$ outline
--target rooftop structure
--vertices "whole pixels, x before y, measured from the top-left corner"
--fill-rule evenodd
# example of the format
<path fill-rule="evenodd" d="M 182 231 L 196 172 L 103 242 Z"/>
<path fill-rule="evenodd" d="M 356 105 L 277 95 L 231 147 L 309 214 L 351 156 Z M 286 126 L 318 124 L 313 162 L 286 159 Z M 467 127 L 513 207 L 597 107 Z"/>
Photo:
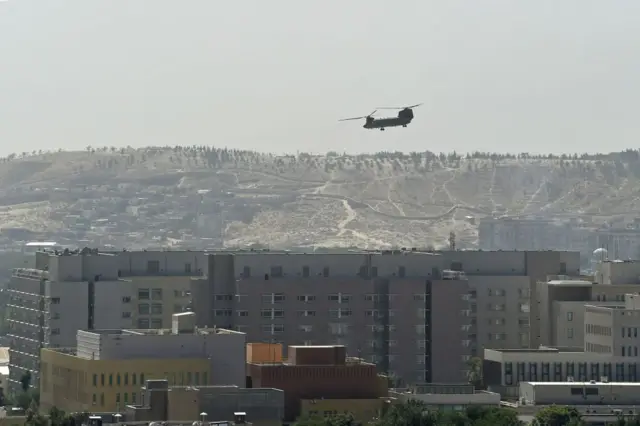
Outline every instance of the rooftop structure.
<path fill-rule="evenodd" d="M 379 376 L 375 365 L 362 360 L 347 357 L 345 346 L 290 346 L 288 352 L 289 358 L 280 362 L 263 362 L 257 359 L 247 365 L 247 370 L 252 387 L 282 389 L 285 393 L 285 420 L 295 420 L 300 414 L 300 400 L 305 399 L 375 399 L 388 396 L 388 383 L 386 377 Z"/>

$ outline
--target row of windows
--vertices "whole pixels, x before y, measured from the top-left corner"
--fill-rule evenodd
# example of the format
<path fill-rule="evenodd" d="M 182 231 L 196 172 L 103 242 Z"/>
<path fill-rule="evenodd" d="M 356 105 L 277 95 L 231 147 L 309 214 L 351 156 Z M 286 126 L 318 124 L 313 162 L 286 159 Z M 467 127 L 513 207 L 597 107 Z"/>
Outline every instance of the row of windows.
<path fill-rule="evenodd" d="M 139 318 L 137 322 L 137 328 L 140 329 L 159 329 L 163 328 L 163 322 L 162 318 Z"/>
<path fill-rule="evenodd" d="M 323 267 L 320 272 L 313 272 L 309 266 L 302 266 L 299 272 L 296 273 L 297 276 L 301 276 L 307 278 L 313 275 L 328 277 L 330 276 L 330 268 L 327 266 Z M 286 275 L 282 266 L 271 266 L 269 272 L 264 274 L 265 281 L 269 279 L 269 277 L 278 278 L 282 277 Z M 364 277 L 368 275 L 371 277 L 378 277 L 378 268 L 374 266 L 370 268 L 370 276 L 367 272 L 366 266 L 362 266 L 357 275 L 358 276 Z M 406 275 L 406 268 L 403 266 L 398 266 L 396 271 L 391 274 L 393 276 L 397 276 L 403 279 Z M 248 266 L 244 266 L 241 275 L 242 278 L 251 278 L 251 268 Z M 431 276 L 431 273 L 427 273 L 427 276 Z"/>
<path fill-rule="evenodd" d="M 285 293 L 265 293 L 261 295 L 262 303 L 280 303 L 285 301 L 286 297 Z M 354 299 L 351 294 L 342 293 L 328 294 L 326 299 L 329 301 L 341 303 L 347 303 Z M 364 294 L 364 301 L 373 301 L 373 302 L 385 300 L 393 301 L 398 295 L 396 294 L 388 294 L 384 295 L 380 294 Z M 306 303 L 310 303 L 318 300 L 316 295 L 309 294 L 307 295 L 297 295 L 295 300 Z M 219 294 L 215 296 L 215 301 L 232 301 L 234 296 L 230 294 Z M 416 301 L 424 302 L 426 298 L 426 294 L 413 294 L 413 300 Z M 240 300 L 249 296 L 247 295 L 235 295 Z"/>
<path fill-rule="evenodd" d="M 145 374 L 141 372 L 139 376 L 134 373 L 131 374 L 131 382 L 130 379 L 129 373 L 125 373 L 123 374 L 117 373 L 115 377 L 116 386 L 129 386 L 129 382 L 133 386 L 137 386 L 138 384 L 137 378 L 139 377 L 139 384 L 142 386 L 145 382 Z M 108 376 L 103 373 L 101 375 L 93 374 L 93 379 L 92 383 L 94 387 L 107 385 L 112 386 L 114 385 L 114 374 L 108 374 Z"/>
<path fill-rule="evenodd" d="M 638 348 L 637 346 L 631 347 L 633 346 L 627 346 L 629 347 L 622 346 L 621 349 L 621 356 L 632 356 L 637 357 L 638 355 Z"/>
<path fill-rule="evenodd" d="M 586 352 L 598 353 L 602 353 L 607 354 L 611 353 L 611 346 L 606 345 L 596 344 L 588 342 L 586 342 Z"/>
<path fill-rule="evenodd" d="M 629 338 L 633 337 L 636 338 L 638 337 L 638 328 L 636 327 L 622 327 L 621 330 L 621 337 L 624 338 L 626 337 Z"/>
<path fill-rule="evenodd" d="M 163 289 L 161 288 L 145 289 L 142 288 L 138 290 L 138 299 L 141 300 L 162 300 L 163 298 Z"/>
<path fill-rule="evenodd" d="M 204 385 L 208 384 L 208 372 L 181 372 L 179 373 L 165 373 L 164 376 L 173 385 L 181 386 L 198 385 L 202 384 Z M 115 376 L 115 386 L 143 386 L 145 382 L 145 373 L 140 373 L 139 375 L 126 373 L 117 373 Z M 103 386 L 114 386 L 114 373 L 107 374 L 103 373 L 101 375 L 93 374 L 93 379 L 92 383 L 94 387 Z"/>
<path fill-rule="evenodd" d="M 146 303 L 142 303 L 138 305 L 138 313 L 141 314 L 158 314 L 158 315 L 163 313 L 163 305 L 160 303 L 156 303 L 150 304 Z"/>
<path fill-rule="evenodd" d="M 131 396 L 131 404 L 135 405 L 137 402 L 137 393 L 132 391 Z M 129 393 L 125 392 L 123 395 L 124 397 L 123 401 L 124 405 L 129 405 Z M 98 404 L 98 397 L 96 393 L 92 394 L 92 403 L 94 406 Z M 101 393 L 99 398 L 100 400 L 100 406 L 105 406 L 105 398 L 104 393 Z M 120 393 L 116 393 L 116 404 L 120 404 Z"/>
<path fill-rule="evenodd" d="M 612 335 L 612 331 L 611 327 L 608 327 L 595 324 L 585 324 L 585 331 L 587 334 L 591 334 L 603 336 L 610 336 Z"/>
<path fill-rule="evenodd" d="M 396 310 L 365 310 L 364 313 L 365 317 L 382 318 L 386 316 L 391 317 L 395 317 L 397 312 Z M 262 318 L 278 319 L 285 317 L 285 309 L 262 309 L 260 313 Z M 330 318 L 344 318 L 354 316 L 354 312 L 350 309 L 330 309 L 329 314 Z M 217 317 L 231 317 L 233 314 L 233 310 L 229 309 L 216 309 L 213 314 Z M 313 317 L 317 316 L 317 311 L 313 310 L 300 310 L 295 312 L 298 317 Z M 419 309 L 416 311 L 419 318 L 425 318 L 428 312 L 428 309 Z M 236 312 L 238 317 L 249 317 L 250 315 L 248 310 L 240 310 Z"/>
<path fill-rule="evenodd" d="M 564 381 L 569 377 L 573 377 L 575 381 L 598 380 L 604 377 L 617 382 L 636 382 L 639 377 L 636 363 L 617 363 L 614 365 L 611 363 L 588 363 L 584 362 L 580 363 L 570 362 L 564 363 L 518 363 L 506 362 L 504 365 L 504 379 L 507 386 L 513 385 L 523 381 L 539 381 L 546 382 L 553 381 L 557 382 Z M 516 371 L 514 373 L 514 363 Z M 615 366 L 615 370 L 611 369 Z"/>
<path fill-rule="evenodd" d="M 147 273 L 152 274 L 156 274 L 165 271 L 161 270 L 161 269 L 159 260 L 150 260 L 148 261 L 147 262 Z M 184 273 L 188 274 L 192 273 L 192 264 L 188 262 L 184 262 Z"/>

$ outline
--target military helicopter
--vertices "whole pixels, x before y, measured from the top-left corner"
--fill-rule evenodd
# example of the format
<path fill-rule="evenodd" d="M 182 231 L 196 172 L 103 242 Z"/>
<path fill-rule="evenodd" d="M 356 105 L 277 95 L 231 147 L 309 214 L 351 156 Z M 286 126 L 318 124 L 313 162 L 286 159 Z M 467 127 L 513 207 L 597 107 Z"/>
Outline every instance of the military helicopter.
<path fill-rule="evenodd" d="M 421 104 L 423 103 L 405 107 L 379 107 L 367 116 L 342 119 L 338 121 L 344 121 L 364 119 L 366 120 L 362 128 L 369 129 L 379 129 L 383 132 L 386 127 L 395 127 L 399 126 L 406 127 L 414 119 L 413 108 L 423 105 Z M 374 118 L 373 115 L 380 109 L 396 109 L 400 110 L 396 117 Z"/>

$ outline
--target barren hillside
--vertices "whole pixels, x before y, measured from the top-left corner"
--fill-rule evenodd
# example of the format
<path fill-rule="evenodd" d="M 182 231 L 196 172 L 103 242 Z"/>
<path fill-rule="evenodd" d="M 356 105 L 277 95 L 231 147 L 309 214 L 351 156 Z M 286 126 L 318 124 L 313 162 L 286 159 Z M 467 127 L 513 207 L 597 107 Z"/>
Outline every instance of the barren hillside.
<path fill-rule="evenodd" d="M 455 231 L 461 247 L 473 247 L 477 240 L 477 229 L 472 220 L 491 215 L 501 216 L 590 217 L 595 222 L 613 221 L 634 216 L 640 207 L 640 162 L 637 151 L 600 155 L 533 158 L 527 155 L 496 155 L 476 153 L 468 155 L 421 153 L 381 153 L 370 156 L 344 156 L 333 153 L 322 156 L 299 155 L 280 157 L 260 153 L 201 147 L 126 149 L 88 147 L 84 152 L 37 152 L 12 156 L 0 162 L 0 226 L 37 230 L 65 230 L 55 218 L 82 198 L 100 200 L 117 197 L 119 191 L 135 189 L 141 193 L 194 194 L 200 189 L 220 194 L 224 227 L 221 231 L 226 246 L 243 246 L 254 243 L 267 244 L 273 247 L 308 246 L 348 246 L 371 247 L 445 245 L 450 231 Z M 71 197 L 57 194 L 81 186 L 87 194 Z M 183 215 L 196 214 L 186 205 Z M 225 201 L 225 196 L 237 200 L 233 205 Z M 244 215 L 241 205 L 252 212 Z"/>

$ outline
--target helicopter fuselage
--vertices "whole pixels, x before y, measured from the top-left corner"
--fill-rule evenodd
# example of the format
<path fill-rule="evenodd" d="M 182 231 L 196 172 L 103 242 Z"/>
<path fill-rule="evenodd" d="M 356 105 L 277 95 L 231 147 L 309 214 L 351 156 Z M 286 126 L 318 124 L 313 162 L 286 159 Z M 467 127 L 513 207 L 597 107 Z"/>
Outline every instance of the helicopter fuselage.
<path fill-rule="evenodd" d="M 389 127 L 406 126 L 412 121 L 413 117 L 390 117 L 386 118 L 377 118 L 368 120 L 363 126 L 366 129 L 383 129 Z"/>

